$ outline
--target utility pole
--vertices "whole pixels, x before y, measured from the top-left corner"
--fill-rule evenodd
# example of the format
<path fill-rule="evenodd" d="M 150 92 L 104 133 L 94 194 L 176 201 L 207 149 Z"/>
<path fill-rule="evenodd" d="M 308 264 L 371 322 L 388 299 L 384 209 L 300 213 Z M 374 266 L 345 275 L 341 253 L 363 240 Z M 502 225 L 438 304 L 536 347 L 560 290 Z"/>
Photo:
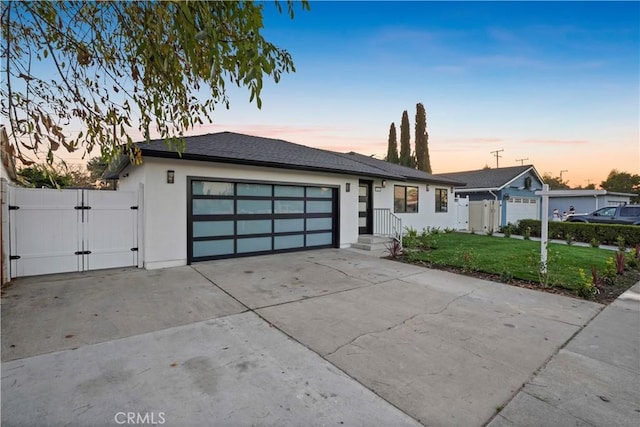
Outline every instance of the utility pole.
<path fill-rule="evenodd" d="M 498 150 L 490 152 L 492 154 L 496 157 L 496 168 L 499 168 L 499 158 L 503 157 L 499 155 L 499 153 L 504 151 L 504 149 L 499 149 L 501 150 Z"/>
<path fill-rule="evenodd" d="M 523 162 L 530 159 L 528 158 L 523 158 L 521 159 L 516 159 L 516 162 L 519 162 L 517 161 L 521 162 L 521 166 L 525 163 Z"/>
<path fill-rule="evenodd" d="M 568 170 L 561 170 L 560 173 L 560 181 L 562 184 L 563 180 L 563 174 L 564 172 L 568 172 Z"/>

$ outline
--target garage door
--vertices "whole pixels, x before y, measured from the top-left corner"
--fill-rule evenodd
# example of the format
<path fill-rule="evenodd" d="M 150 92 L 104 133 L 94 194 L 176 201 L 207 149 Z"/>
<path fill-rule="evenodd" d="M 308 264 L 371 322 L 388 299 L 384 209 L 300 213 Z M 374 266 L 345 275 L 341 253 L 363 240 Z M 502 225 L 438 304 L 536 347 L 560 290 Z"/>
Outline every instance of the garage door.
<path fill-rule="evenodd" d="M 538 199 L 534 198 L 520 197 L 513 197 L 507 200 L 506 215 L 506 222 L 514 224 L 523 219 L 540 219 L 539 212 Z"/>
<path fill-rule="evenodd" d="M 233 182 L 190 178 L 188 182 L 189 188 L 188 227 L 188 262 L 318 248 L 336 247 L 338 242 L 338 225 L 337 188 L 326 186 L 307 186 L 260 182 Z"/>

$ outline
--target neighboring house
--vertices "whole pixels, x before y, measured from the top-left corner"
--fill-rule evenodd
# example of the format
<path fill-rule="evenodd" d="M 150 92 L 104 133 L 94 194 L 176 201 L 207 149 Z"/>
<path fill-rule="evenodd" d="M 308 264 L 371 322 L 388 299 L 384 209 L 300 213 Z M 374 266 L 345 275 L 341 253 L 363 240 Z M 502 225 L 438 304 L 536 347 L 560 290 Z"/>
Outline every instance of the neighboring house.
<path fill-rule="evenodd" d="M 469 223 L 471 229 L 488 231 L 510 223 L 516 223 L 522 219 L 540 219 L 540 197 L 535 195 L 535 191 L 542 189 L 543 181 L 533 165 L 524 165 L 511 167 L 496 168 L 439 174 L 435 176 L 466 182 L 466 186 L 456 186 L 455 195 L 463 197 L 468 195 L 470 204 L 469 215 Z"/>
<path fill-rule="evenodd" d="M 605 190 L 553 190 L 549 200 L 549 209 L 548 214 L 550 218 L 554 209 L 558 209 L 559 213 L 568 212 L 571 206 L 575 208 L 575 213 L 579 213 L 583 214 L 590 213 L 600 208 L 610 206 L 615 206 L 623 204 L 630 204 L 631 198 L 637 196 L 634 194 L 626 193 L 612 192 Z"/>
<path fill-rule="evenodd" d="M 143 164 L 135 167 L 125 158 L 106 178 L 119 180 L 119 190 L 134 190 L 143 184 L 144 264 L 147 269 L 181 265 L 203 260 L 329 247 L 347 247 L 357 242 L 360 235 L 389 234 L 396 218 L 401 219 L 403 227 L 454 227 L 456 222 L 455 212 L 451 207 L 454 186 L 463 185 L 455 179 L 436 176 L 353 153 L 344 154 L 312 148 L 284 141 L 226 132 L 185 138 L 185 150 L 179 155 L 161 140 L 137 144 L 142 152 Z"/>

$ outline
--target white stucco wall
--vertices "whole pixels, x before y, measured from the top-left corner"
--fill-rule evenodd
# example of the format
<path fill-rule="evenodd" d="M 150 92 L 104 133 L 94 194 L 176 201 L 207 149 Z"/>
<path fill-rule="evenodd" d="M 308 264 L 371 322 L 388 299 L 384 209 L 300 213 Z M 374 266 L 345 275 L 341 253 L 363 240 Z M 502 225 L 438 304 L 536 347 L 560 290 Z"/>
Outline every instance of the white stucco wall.
<path fill-rule="evenodd" d="M 130 166 L 124 171 L 125 177 L 120 177 L 119 190 L 130 190 L 137 189 L 140 182 L 144 183 L 144 243 L 145 259 L 144 266 L 149 269 L 183 265 L 187 264 L 187 177 L 197 177 L 218 178 L 228 180 L 247 180 L 284 182 L 298 185 L 303 184 L 339 186 L 340 224 L 340 247 L 347 247 L 358 239 L 357 213 L 358 178 L 345 175 L 295 171 L 282 169 L 205 162 L 151 158 L 145 158 L 142 166 Z M 175 170 L 175 183 L 169 185 L 166 181 L 167 170 Z M 351 191 L 347 193 L 344 186 L 347 182 L 351 183 Z"/>
<path fill-rule="evenodd" d="M 383 189 L 381 180 L 374 180 L 373 202 L 374 208 L 390 208 L 392 213 L 394 208 L 394 185 L 411 186 L 418 187 L 418 213 L 394 213 L 402 220 L 403 228 L 410 227 L 417 229 L 419 231 L 427 227 L 450 228 L 456 228 L 456 217 L 454 201 L 454 196 L 450 186 L 430 184 L 427 192 L 427 184 L 423 182 L 409 182 L 387 180 Z M 448 193 L 448 212 L 435 212 L 435 188 L 447 189 Z M 380 192 L 375 190 L 376 187 L 380 188 Z"/>

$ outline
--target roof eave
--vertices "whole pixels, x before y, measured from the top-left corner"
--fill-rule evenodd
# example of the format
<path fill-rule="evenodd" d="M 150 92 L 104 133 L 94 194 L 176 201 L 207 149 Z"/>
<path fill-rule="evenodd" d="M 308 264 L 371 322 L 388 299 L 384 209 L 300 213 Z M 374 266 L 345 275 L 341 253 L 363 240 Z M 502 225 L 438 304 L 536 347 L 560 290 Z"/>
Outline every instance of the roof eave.
<path fill-rule="evenodd" d="M 250 166 L 275 167 L 283 169 L 307 171 L 327 173 L 333 173 L 343 175 L 361 176 L 385 179 L 392 179 L 402 181 L 406 181 L 405 177 L 395 175 L 380 173 L 367 173 L 335 169 L 328 169 L 320 167 L 296 165 L 275 162 L 271 162 L 243 159 L 236 159 L 223 157 L 209 156 L 185 153 L 181 155 L 175 152 L 149 150 L 142 147 L 142 155 L 150 157 L 199 161 L 213 162 L 244 165 Z"/>

